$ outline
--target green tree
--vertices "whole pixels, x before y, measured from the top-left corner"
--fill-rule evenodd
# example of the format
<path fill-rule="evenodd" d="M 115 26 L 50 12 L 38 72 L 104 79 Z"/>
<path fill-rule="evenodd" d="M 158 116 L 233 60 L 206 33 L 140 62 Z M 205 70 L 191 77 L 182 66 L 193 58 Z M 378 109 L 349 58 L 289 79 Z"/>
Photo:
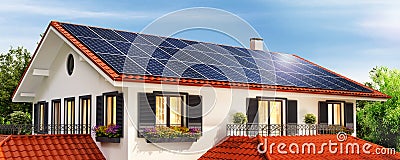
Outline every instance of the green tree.
<path fill-rule="evenodd" d="M 27 113 L 20 111 L 14 111 L 14 112 L 10 114 L 10 123 L 13 124 L 30 124 L 31 122 L 31 115 L 28 113 Z"/>
<path fill-rule="evenodd" d="M 21 77 L 31 58 L 30 54 L 27 50 L 22 47 L 18 47 L 15 49 L 11 48 L 7 53 L 0 54 L 0 116 L 9 119 L 10 115 L 13 111 L 21 111 L 31 113 L 31 105 L 28 103 L 12 103 L 12 100 L 11 100 L 13 93 L 17 86 Z"/>
<path fill-rule="evenodd" d="M 374 67 L 370 72 L 370 77 L 372 81 L 369 85 L 375 89 L 392 97 L 385 102 L 370 102 L 362 101 L 358 102 L 357 109 L 357 135 L 362 138 L 387 147 L 395 148 L 400 151 L 400 71 L 396 69 L 389 69 L 386 67 Z"/>

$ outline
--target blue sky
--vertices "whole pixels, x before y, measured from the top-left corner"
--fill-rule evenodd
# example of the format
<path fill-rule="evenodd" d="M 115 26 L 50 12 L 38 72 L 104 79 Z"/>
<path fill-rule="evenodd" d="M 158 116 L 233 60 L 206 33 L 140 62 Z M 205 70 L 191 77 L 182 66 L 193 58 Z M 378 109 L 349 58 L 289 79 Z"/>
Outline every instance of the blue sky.
<path fill-rule="evenodd" d="M 400 2 L 393 0 L 378 1 L 374 0 L 354 0 L 344 1 L 328 0 L 324 1 L 316 0 L 285 0 L 226 1 L 206 0 L 200 1 L 196 0 L 142 1 L 100 1 L 96 0 L 42 1 L 15 0 L 3 2 L 0 7 L 0 52 L 5 52 L 11 47 L 23 46 L 33 53 L 40 38 L 39 34 L 43 33 L 48 24 L 52 20 L 97 26 L 139 32 L 152 22 L 161 16 L 179 10 L 192 7 L 210 7 L 227 11 L 236 15 L 248 22 L 259 34 L 264 40 L 270 51 L 296 54 L 314 62 L 360 82 L 369 81 L 368 72 L 375 66 L 388 66 L 392 68 L 399 68 L 400 50 Z M 193 29 L 176 34 L 175 37 L 232 45 L 241 45 L 237 41 L 226 35 L 213 31 L 201 29 Z M 186 23 L 192 23 L 191 18 L 186 18 Z M 201 13 L 208 17 L 215 17 L 206 13 Z"/>

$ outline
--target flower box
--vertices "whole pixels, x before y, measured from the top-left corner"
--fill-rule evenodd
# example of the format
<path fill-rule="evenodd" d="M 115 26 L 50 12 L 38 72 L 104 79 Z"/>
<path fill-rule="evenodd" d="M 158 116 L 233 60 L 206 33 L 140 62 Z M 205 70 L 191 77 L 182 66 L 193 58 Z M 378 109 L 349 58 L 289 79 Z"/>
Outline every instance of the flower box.
<path fill-rule="evenodd" d="M 193 137 L 177 137 L 173 138 L 146 138 L 146 142 L 149 143 L 168 143 L 185 142 L 196 142 L 197 140 L 197 138 Z"/>
<path fill-rule="evenodd" d="M 116 137 L 95 137 L 95 138 L 97 142 L 112 143 L 120 143 L 120 138 Z"/>

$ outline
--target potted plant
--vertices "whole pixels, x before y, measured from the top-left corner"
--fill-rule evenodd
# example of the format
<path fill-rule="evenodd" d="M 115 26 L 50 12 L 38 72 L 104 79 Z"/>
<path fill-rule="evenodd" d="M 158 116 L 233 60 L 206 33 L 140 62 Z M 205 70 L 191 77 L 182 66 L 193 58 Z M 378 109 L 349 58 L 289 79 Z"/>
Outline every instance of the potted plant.
<path fill-rule="evenodd" d="M 158 143 L 179 142 L 196 142 L 199 137 L 201 136 L 201 132 L 199 129 L 195 128 L 191 128 L 176 126 L 167 127 L 165 126 L 159 126 L 157 127 L 151 128 L 147 128 L 142 131 L 143 135 L 146 139 L 148 143 Z"/>
<path fill-rule="evenodd" d="M 236 124 L 243 124 L 247 123 L 248 120 L 247 119 L 246 115 L 240 112 L 238 112 L 234 114 L 233 117 L 233 123 Z"/>
<path fill-rule="evenodd" d="M 304 121 L 307 125 L 308 124 L 309 135 L 310 133 L 311 135 L 311 129 L 312 125 L 316 123 L 316 116 L 313 114 L 309 113 L 304 116 Z"/>
<path fill-rule="evenodd" d="M 96 135 L 96 141 L 98 142 L 115 143 L 120 143 L 121 131 L 121 126 L 112 124 L 111 125 L 103 126 L 95 126 L 93 129 Z"/>

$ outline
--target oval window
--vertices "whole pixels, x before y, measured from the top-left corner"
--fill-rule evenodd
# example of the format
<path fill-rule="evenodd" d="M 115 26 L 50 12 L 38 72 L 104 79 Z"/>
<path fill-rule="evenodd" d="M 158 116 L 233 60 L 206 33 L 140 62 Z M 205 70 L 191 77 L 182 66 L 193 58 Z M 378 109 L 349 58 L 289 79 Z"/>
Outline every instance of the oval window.
<path fill-rule="evenodd" d="M 67 71 L 68 75 L 71 75 L 73 73 L 74 67 L 74 58 L 72 54 L 69 54 L 68 58 L 67 59 Z"/>

